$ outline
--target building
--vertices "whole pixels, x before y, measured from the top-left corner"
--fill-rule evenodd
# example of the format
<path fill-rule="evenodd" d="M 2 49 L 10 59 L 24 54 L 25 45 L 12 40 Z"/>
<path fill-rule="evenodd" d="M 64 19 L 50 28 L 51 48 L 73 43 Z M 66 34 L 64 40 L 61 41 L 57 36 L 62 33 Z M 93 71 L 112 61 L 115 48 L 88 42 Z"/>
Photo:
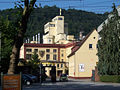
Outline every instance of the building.
<path fill-rule="evenodd" d="M 97 44 L 98 36 L 96 35 L 98 35 L 96 30 L 94 30 L 90 33 L 84 38 L 83 39 L 82 32 L 80 34 L 80 41 L 76 41 L 74 37 L 74 35 L 68 35 L 68 26 L 65 22 L 64 24 L 64 16 L 59 15 L 61 16 L 56 16 L 56 17 L 52 19 L 52 21 L 44 25 L 44 30 L 45 34 L 43 37 L 43 44 L 40 44 L 40 34 L 39 34 L 34 37 L 33 35 L 33 41 L 29 41 L 23 44 L 20 50 L 20 57 L 21 59 L 25 59 L 27 61 L 31 60 L 32 55 L 35 51 L 37 53 L 39 57 L 38 57 L 39 59 L 45 67 L 47 76 L 50 76 L 51 66 L 56 66 L 56 76 L 58 76 L 62 73 L 70 74 L 68 75 L 71 77 L 91 77 L 91 73 L 95 66 L 96 66 L 96 62 L 98 61 L 96 54 L 97 53 L 97 49 L 95 48 Z M 80 67 L 83 68 L 85 67 L 85 69 L 80 69 Z M 36 36 L 36 41 L 35 39 Z"/>
<path fill-rule="evenodd" d="M 43 43 L 46 44 L 60 44 L 60 42 L 58 42 L 62 40 L 61 44 L 65 44 L 69 42 L 65 41 L 67 40 L 68 31 L 68 27 L 67 23 L 64 23 L 64 16 L 56 16 L 56 17 L 52 19 L 52 22 L 48 22 L 48 23 L 44 25 L 44 31 L 45 35 L 43 37 Z"/>
<path fill-rule="evenodd" d="M 38 55 L 39 56 L 38 59 L 42 62 L 43 66 L 54 66 L 52 65 L 56 66 L 56 76 L 59 76 L 59 74 L 64 73 L 68 73 L 68 62 L 69 64 L 67 56 L 71 53 L 71 49 L 75 44 L 76 43 L 61 44 L 42 44 L 28 43 L 24 43 L 22 47 L 21 46 L 20 54 L 20 58 L 24 59 L 28 61 L 31 60 L 32 56 L 32 55 L 35 51 Z M 46 73 L 49 77 L 50 76 L 50 72 L 51 68 L 49 67 L 47 67 L 46 69 Z"/>
<path fill-rule="evenodd" d="M 92 74 L 92 70 L 95 70 L 96 63 L 98 62 L 97 49 L 98 33 L 96 30 L 94 30 L 88 34 L 81 42 L 79 42 L 73 47 L 70 55 L 68 55 L 69 61 L 69 77 L 76 78 L 91 78 Z"/>
<path fill-rule="evenodd" d="M 109 14 L 108 17 L 103 23 L 98 26 L 97 31 L 100 32 L 101 31 L 104 24 L 104 23 L 107 24 L 108 23 L 108 19 L 112 18 L 113 16 L 113 14 Z M 118 12 L 119 17 L 120 15 L 120 5 L 116 8 Z"/>

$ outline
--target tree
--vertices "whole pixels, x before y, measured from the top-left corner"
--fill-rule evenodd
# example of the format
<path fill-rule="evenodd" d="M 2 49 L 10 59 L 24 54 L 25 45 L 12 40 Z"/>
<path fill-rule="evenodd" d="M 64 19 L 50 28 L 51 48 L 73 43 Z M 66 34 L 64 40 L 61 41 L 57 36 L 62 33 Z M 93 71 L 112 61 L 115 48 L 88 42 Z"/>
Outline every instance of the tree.
<path fill-rule="evenodd" d="M 28 61 L 27 65 L 31 67 L 31 74 L 36 74 L 37 72 L 37 75 L 39 70 L 40 60 L 38 59 L 38 55 L 35 51 L 32 56 L 32 59 Z"/>
<path fill-rule="evenodd" d="M 99 59 L 98 66 L 98 70 L 100 75 L 120 75 L 120 15 L 119 17 L 118 12 L 115 6 L 115 3 L 113 6 L 113 12 L 111 13 L 111 17 L 108 18 L 108 22 L 106 24 L 105 22 L 102 29 L 99 33 L 99 34 L 101 38 L 98 42 L 98 55 Z"/>
<path fill-rule="evenodd" d="M 68 23 L 68 33 L 76 36 L 79 36 L 79 33 L 81 30 L 85 32 L 83 34 L 85 35 L 93 29 L 97 27 L 107 18 L 108 14 L 109 13 L 101 14 L 97 14 L 90 12 L 83 11 L 74 9 L 67 9 L 69 10 L 62 9 L 62 14 L 65 18 L 65 23 Z M 42 40 L 42 36 L 44 33 L 44 26 L 47 22 L 51 21 L 51 19 L 57 15 L 59 15 L 59 8 L 54 6 L 45 6 L 41 8 L 35 8 L 33 12 L 31 14 L 27 25 L 28 25 L 27 27 L 26 36 L 30 38 L 31 41 L 34 34 L 35 35 L 39 33 L 42 35 L 40 35 L 41 37 L 41 42 Z M 12 14 L 17 11 L 21 11 L 17 9 L 7 9 L 5 10 L 0 11 L 0 16 L 8 16 L 9 20 L 15 20 L 16 16 Z"/>
<path fill-rule="evenodd" d="M 12 33 L 16 31 L 16 29 L 13 23 L 14 22 L 9 21 L 7 17 L 5 20 L 2 16 L 0 19 L 0 26 L 1 38 L 0 36 L 1 41 L 1 45 L 2 45 L 0 49 L 0 52 L 3 52 L 1 53 L 0 54 L 1 58 L 0 64 L 1 68 L 1 72 L 6 73 L 8 69 L 10 57 L 11 52 L 13 43 L 13 38 L 14 40 L 15 33 Z"/>
<path fill-rule="evenodd" d="M 10 57 L 10 63 L 8 71 L 8 74 L 14 74 L 16 70 L 16 68 L 19 58 L 19 54 L 21 46 L 22 46 L 24 37 L 27 27 L 28 20 L 31 13 L 33 9 L 34 5 L 36 1 L 37 0 L 22 0 L 20 1 L 24 3 L 24 6 L 22 14 L 21 19 L 18 23 L 19 23 L 18 26 L 18 34 L 17 34 L 15 39 L 14 42 L 12 50 L 12 53 Z"/>

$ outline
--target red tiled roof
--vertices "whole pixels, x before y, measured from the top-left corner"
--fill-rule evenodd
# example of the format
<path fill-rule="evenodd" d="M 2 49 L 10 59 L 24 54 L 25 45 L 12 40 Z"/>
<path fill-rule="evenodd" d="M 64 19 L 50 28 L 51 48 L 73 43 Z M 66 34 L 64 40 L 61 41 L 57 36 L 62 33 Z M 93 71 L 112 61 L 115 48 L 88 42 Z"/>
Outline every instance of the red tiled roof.
<path fill-rule="evenodd" d="M 42 47 L 55 48 L 59 47 L 60 48 L 65 48 L 70 47 L 75 45 L 75 43 L 62 44 L 40 44 L 28 43 L 24 43 L 24 46 L 27 47 Z"/>
<path fill-rule="evenodd" d="M 68 56 L 69 57 L 70 57 L 75 54 L 75 53 L 84 43 L 92 33 L 94 30 L 92 31 L 86 35 L 86 37 L 81 41 L 77 43 L 76 44 L 72 49 L 71 55 L 70 53 Z"/>

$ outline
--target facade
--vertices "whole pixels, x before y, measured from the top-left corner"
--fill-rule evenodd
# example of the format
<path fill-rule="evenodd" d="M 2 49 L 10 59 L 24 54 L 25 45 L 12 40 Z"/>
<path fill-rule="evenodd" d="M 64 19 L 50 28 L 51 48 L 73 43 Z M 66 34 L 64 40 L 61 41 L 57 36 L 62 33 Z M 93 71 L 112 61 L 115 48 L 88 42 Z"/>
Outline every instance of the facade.
<path fill-rule="evenodd" d="M 76 78 L 91 78 L 92 74 L 92 70 L 95 70 L 96 63 L 98 62 L 98 56 L 96 55 L 97 53 L 97 48 L 98 34 L 96 30 L 94 30 L 88 34 L 82 41 L 77 43 L 72 49 L 72 51 L 70 55 L 68 55 L 69 61 L 69 77 Z"/>
<path fill-rule="evenodd" d="M 46 73 L 49 77 L 50 76 L 50 72 L 51 68 L 46 66 L 56 66 L 56 76 L 58 76 L 62 73 L 67 73 L 68 71 L 68 60 L 67 56 L 71 53 L 71 49 L 75 44 L 76 43 L 61 44 L 40 44 L 28 43 L 24 43 L 22 47 L 21 46 L 20 54 L 20 58 L 23 59 L 27 60 L 27 61 L 31 60 L 32 55 L 35 51 L 37 53 L 39 57 L 38 57 L 41 62 L 42 62 L 43 66 L 44 66 L 48 67 L 46 69 Z"/>
<path fill-rule="evenodd" d="M 62 40 L 64 41 L 60 43 L 62 44 L 66 44 L 66 42 L 65 42 L 67 39 L 68 30 L 68 26 L 67 23 L 64 23 L 64 16 L 56 16 L 56 17 L 52 19 L 52 21 L 47 23 L 47 24 L 44 25 L 44 31 L 45 35 L 43 37 L 43 43 L 46 44 L 60 44 L 59 41 Z"/>

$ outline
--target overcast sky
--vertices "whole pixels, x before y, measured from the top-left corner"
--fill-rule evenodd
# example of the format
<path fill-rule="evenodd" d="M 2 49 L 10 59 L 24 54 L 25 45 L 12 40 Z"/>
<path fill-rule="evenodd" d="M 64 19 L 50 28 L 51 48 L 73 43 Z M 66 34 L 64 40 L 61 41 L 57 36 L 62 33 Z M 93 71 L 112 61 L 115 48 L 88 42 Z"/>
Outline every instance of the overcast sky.
<path fill-rule="evenodd" d="M 112 3 L 115 3 L 117 7 L 119 4 L 120 6 L 120 0 L 37 0 L 36 4 L 41 3 L 41 6 L 47 5 L 50 6 L 56 5 L 58 7 L 66 9 L 71 8 L 73 8 L 87 11 L 99 13 L 109 12 L 112 11 Z M 16 1 L 20 1 L 18 0 L 0 0 L 0 8 L 1 10 L 10 8 L 14 8 L 14 2 Z"/>

